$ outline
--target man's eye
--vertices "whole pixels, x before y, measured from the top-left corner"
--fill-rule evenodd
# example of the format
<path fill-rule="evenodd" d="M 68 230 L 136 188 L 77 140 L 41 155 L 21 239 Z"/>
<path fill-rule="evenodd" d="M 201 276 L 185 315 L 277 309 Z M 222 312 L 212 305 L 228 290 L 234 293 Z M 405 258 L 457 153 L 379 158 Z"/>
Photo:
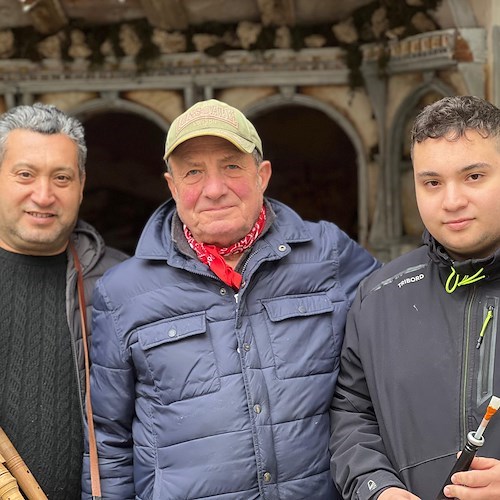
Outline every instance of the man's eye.
<path fill-rule="evenodd" d="M 25 172 L 20 172 L 19 171 L 18 176 L 24 179 L 28 179 L 32 177 L 32 174 L 30 172 L 24 171 Z"/>
<path fill-rule="evenodd" d="M 239 165 L 229 164 L 231 165 L 227 165 L 227 169 L 232 170 L 236 170 L 240 168 Z"/>
<path fill-rule="evenodd" d="M 188 176 L 192 176 L 198 174 L 200 171 L 196 169 L 191 169 L 193 170 L 189 170 L 186 174 L 186 178 Z"/>
<path fill-rule="evenodd" d="M 426 185 L 430 187 L 435 187 L 439 185 L 439 182 L 435 180 L 429 180 L 425 182 L 425 186 Z"/>
<path fill-rule="evenodd" d="M 482 174 L 478 173 L 474 173 L 469 176 L 469 178 L 472 180 L 479 180 L 482 176 Z"/>

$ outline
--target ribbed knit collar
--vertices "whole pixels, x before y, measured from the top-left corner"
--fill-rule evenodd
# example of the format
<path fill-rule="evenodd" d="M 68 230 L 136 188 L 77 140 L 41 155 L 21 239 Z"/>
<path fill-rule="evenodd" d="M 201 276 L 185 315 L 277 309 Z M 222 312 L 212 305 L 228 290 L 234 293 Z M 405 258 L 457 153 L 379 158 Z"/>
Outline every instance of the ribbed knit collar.
<path fill-rule="evenodd" d="M 66 264 L 67 260 L 67 256 L 65 251 L 59 254 L 51 256 L 36 256 L 17 253 L 8 251 L 0 247 L 0 259 L 2 259 L 14 263 L 26 265 L 31 266 L 56 266 Z"/>

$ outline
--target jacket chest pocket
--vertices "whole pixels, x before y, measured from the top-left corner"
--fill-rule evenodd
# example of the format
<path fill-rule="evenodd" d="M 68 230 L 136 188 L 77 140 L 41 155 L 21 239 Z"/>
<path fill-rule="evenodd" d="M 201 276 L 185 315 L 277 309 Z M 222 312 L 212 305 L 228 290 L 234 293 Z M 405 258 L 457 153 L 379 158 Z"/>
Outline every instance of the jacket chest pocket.
<path fill-rule="evenodd" d="M 177 317 L 173 319 L 164 320 L 142 328 L 138 332 L 138 340 L 144 354 L 149 371 L 162 403 L 166 404 L 215 392 L 221 387 L 213 348 L 207 329 L 205 313 L 201 312 Z"/>
<path fill-rule="evenodd" d="M 486 297 L 485 305 L 483 309 L 482 328 L 482 341 L 478 350 L 479 356 L 479 366 L 477 376 L 477 399 L 476 403 L 479 408 L 494 395 L 494 384 L 495 364 L 497 345 L 498 320 L 499 302 L 499 297 Z"/>
<path fill-rule="evenodd" d="M 277 376 L 281 379 L 306 376 L 314 374 L 333 372 L 338 362 L 341 337 L 336 342 L 333 322 L 334 306 L 326 294 L 290 296 L 271 299 L 262 302 L 266 313 L 266 320 Z"/>

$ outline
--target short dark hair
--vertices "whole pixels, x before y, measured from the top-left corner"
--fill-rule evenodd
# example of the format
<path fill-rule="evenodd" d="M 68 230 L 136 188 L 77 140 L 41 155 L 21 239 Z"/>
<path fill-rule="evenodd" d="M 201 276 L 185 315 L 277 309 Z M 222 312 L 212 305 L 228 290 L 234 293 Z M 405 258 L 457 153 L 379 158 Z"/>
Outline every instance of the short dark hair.
<path fill-rule="evenodd" d="M 452 140 L 456 140 L 465 135 L 466 131 L 473 130 L 485 137 L 500 137 L 500 109 L 484 99 L 474 96 L 450 96 L 441 99 L 425 107 L 417 116 L 411 131 L 411 152 L 413 156 L 414 144 L 422 142 L 429 138 L 435 139 L 447 136 Z"/>
<path fill-rule="evenodd" d="M 65 113 L 53 105 L 38 103 L 31 105 L 20 105 L 9 110 L 0 116 L 0 164 L 5 154 L 5 146 L 8 135 L 15 130 L 22 129 L 43 134 L 63 134 L 69 137 L 76 144 L 78 153 L 78 166 L 81 178 L 85 173 L 85 168 L 87 153 L 87 149 L 84 136 L 84 129 L 82 123 L 77 119 Z"/>

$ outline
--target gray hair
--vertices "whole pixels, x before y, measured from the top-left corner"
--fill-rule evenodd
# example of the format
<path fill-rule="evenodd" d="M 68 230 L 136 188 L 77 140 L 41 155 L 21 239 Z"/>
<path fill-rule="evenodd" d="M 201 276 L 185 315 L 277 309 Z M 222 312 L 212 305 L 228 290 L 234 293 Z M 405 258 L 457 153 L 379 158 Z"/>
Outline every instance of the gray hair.
<path fill-rule="evenodd" d="M 263 156 L 259 151 L 257 148 L 255 148 L 252 153 L 252 155 L 257 166 L 258 168 L 260 165 L 263 161 Z"/>
<path fill-rule="evenodd" d="M 416 118 L 410 136 L 412 157 L 414 145 L 422 142 L 429 138 L 436 139 L 446 136 L 451 140 L 457 140 L 464 136 L 466 132 L 472 130 L 477 132 L 485 138 L 490 136 L 496 138 L 500 136 L 500 109 L 484 99 L 474 96 L 452 96 L 443 98 L 425 107 Z"/>
<path fill-rule="evenodd" d="M 87 155 L 87 148 L 84 136 L 84 129 L 82 123 L 75 118 L 68 115 L 54 106 L 40 103 L 36 103 L 32 105 L 21 105 L 11 109 L 0 116 L 0 164 L 2 163 L 6 150 L 6 142 L 10 132 L 18 129 L 22 129 L 47 135 L 56 134 L 63 134 L 69 137 L 76 144 L 78 152 L 78 166 L 81 178 L 85 173 L 85 167 Z"/>

